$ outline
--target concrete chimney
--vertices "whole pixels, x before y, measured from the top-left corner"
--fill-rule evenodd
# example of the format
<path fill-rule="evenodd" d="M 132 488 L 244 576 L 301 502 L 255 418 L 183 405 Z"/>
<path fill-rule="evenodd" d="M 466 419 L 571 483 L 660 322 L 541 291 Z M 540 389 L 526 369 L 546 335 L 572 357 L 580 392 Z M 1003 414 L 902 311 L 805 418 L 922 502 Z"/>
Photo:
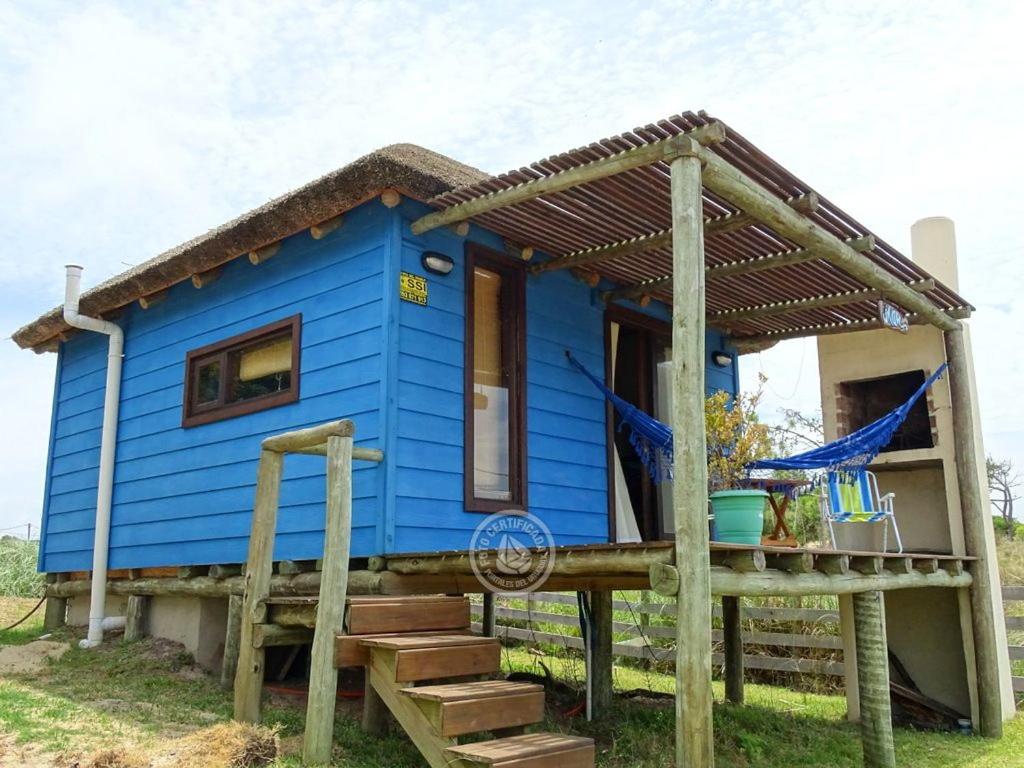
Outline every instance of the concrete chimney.
<path fill-rule="evenodd" d="M 946 217 L 929 217 L 918 220 L 911 226 L 912 255 L 913 261 L 953 290 L 958 291 L 958 273 L 955 228 L 954 222 Z"/>

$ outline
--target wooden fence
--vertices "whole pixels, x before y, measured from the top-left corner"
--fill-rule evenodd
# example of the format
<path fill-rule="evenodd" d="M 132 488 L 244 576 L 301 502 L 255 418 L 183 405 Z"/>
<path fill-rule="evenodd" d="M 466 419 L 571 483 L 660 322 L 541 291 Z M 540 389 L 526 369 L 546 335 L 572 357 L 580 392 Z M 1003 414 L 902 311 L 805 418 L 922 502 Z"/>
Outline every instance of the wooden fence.
<path fill-rule="evenodd" d="M 1012 640 L 1009 649 L 1011 665 L 1018 661 L 1024 661 L 1024 646 L 1013 644 L 1014 633 L 1024 633 L 1024 615 L 1006 615 L 1006 627 Z M 1011 613 L 1010 608 L 1013 603 L 1024 602 L 1024 586 L 1003 586 L 1002 595 L 1007 614 Z M 1024 676 L 1013 676 L 1013 690 L 1018 693 L 1024 693 Z M 1016 642 L 1024 642 L 1024 637 L 1019 634 L 1016 637 L 1022 638 Z"/>
<path fill-rule="evenodd" d="M 744 628 L 751 626 L 746 620 L 757 622 L 788 622 L 795 631 L 789 633 L 745 630 L 743 634 L 744 647 L 763 651 L 744 655 L 744 667 L 748 669 L 842 677 L 844 673 L 841 642 L 838 611 L 795 607 L 773 607 L 743 606 Z M 558 609 L 552 606 L 576 606 L 576 598 L 573 594 L 537 593 L 526 599 L 495 598 L 496 629 L 498 637 L 526 642 L 582 649 L 583 645 L 575 610 Z M 612 625 L 618 639 L 613 646 L 614 656 L 670 662 L 675 656 L 673 651 L 675 604 L 617 599 L 612 603 L 618 620 Z M 1015 633 L 1024 633 L 1024 615 L 1010 615 L 1012 603 L 1024 602 L 1024 586 L 1005 586 L 1001 593 L 1007 610 L 1006 627 L 1011 634 L 1010 663 L 1024 661 L 1024 645 L 1013 645 Z M 830 659 L 806 658 L 809 649 L 830 650 Z M 1016 692 L 1024 694 L 1024 676 L 1013 676 L 1013 687 Z M 716 644 L 722 641 L 722 631 L 714 629 L 712 639 Z M 723 663 L 722 654 L 715 653 L 712 660 L 717 666 Z M 481 611 L 480 603 L 474 603 L 473 610 L 478 622 Z M 715 606 L 714 615 L 721 618 L 721 606 Z"/>

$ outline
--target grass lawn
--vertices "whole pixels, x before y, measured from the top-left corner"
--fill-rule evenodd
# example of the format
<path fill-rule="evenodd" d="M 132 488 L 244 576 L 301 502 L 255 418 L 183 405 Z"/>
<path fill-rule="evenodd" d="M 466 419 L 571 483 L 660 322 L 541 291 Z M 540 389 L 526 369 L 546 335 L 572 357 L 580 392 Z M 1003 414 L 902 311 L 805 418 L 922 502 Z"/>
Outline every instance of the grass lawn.
<path fill-rule="evenodd" d="M 143 749 L 231 718 L 231 696 L 212 677 L 199 673 L 175 646 L 149 640 L 127 646 L 117 640 L 94 651 L 71 649 L 37 673 L 0 676 L 0 765 L 90 765 L 88 757 L 98 750 L 130 744 Z M 720 768 L 860 766 L 860 752 L 857 727 L 845 722 L 843 698 L 792 692 L 783 688 L 749 685 L 747 706 L 715 705 L 717 764 Z M 561 687 L 549 695 L 548 729 L 590 735 L 598 742 L 598 765 L 608 768 L 649 768 L 672 765 L 673 700 L 656 696 L 620 696 L 611 715 L 592 725 L 566 714 L 580 699 L 573 690 Z M 943 768 L 957 766 L 1008 768 L 1024 765 L 1024 717 L 1016 719 L 1001 742 L 953 735 L 897 732 L 897 763 L 907 768 Z M 359 700 L 344 700 L 338 707 L 335 765 L 353 768 L 416 768 L 425 764 L 406 739 L 398 734 L 381 739 L 364 736 L 358 728 Z M 265 723 L 280 728 L 285 754 L 274 765 L 297 767 L 304 713 L 303 701 L 275 695 L 264 705 Z M 579 660 L 536 656 L 518 648 L 504 653 L 504 670 L 543 673 L 542 661 L 560 682 L 580 679 Z M 645 690 L 669 694 L 673 688 L 670 676 L 617 667 L 615 681 L 617 691 Z M 0 645 L 23 644 L 40 634 L 39 616 L 22 628 L 0 635 Z M 0 616 L 12 614 L 18 609 L 8 601 Z M 721 700 L 723 691 L 716 683 L 716 699 Z M 18 605 L 31 607 L 34 601 L 21 601 Z"/>

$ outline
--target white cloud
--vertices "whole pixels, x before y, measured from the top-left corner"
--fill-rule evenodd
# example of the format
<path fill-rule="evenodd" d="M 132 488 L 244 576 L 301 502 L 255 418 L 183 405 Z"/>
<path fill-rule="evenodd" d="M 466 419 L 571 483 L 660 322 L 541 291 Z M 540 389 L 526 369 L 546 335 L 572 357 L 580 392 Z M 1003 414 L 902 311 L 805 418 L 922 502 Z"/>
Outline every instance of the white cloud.
<path fill-rule="evenodd" d="M 1024 237 L 1010 227 L 1024 205 L 1018 179 L 1024 170 L 1014 133 L 1024 121 L 1018 82 L 1024 59 L 1016 34 L 1024 21 L 1024 5 L 1008 2 L 677 2 L 563 3 L 375 2 L 195 2 L 181 4 L 23 2 L 0 5 L 0 224 L 6 236 L 0 254 L 0 321 L 10 330 L 57 303 L 61 287 L 60 265 L 73 258 L 88 265 L 87 280 L 94 283 L 372 149 L 396 141 L 414 141 L 495 172 L 688 108 L 709 108 L 902 250 L 909 249 L 908 224 L 923 215 L 951 215 L 959 226 L 963 292 L 981 308 L 974 325 L 985 426 L 1024 429 L 1024 409 L 1014 396 L 1024 370 L 1004 340 L 1024 326 L 1014 300 L 1024 286 L 1018 264 Z M 47 371 L 28 353 L 4 355 L 5 377 L 48 392 Z M 17 468 L 26 496 L 40 495 L 44 454 L 20 450 L 0 457 Z M 816 397 L 814 360 L 795 346 L 805 359 L 796 401 Z M 762 355 L 765 368 L 793 371 L 793 360 L 780 351 Z M 31 402 L 25 409 L 40 427 L 48 419 L 48 405 Z M 776 373 L 771 385 L 788 395 L 792 373 Z"/>

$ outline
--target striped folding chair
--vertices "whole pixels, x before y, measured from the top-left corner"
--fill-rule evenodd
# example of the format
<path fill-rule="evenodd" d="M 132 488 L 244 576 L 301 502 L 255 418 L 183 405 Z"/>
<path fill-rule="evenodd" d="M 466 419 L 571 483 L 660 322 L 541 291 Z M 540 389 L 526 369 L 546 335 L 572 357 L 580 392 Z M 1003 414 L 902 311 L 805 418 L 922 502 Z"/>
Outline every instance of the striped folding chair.
<path fill-rule="evenodd" d="M 860 470 L 854 473 L 844 472 L 828 472 L 819 497 L 819 505 L 823 522 L 827 526 L 833 548 L 837 548 L 834 524 L 842 523 L 884 523 L 882 552 L 887 552 L 889 524 L 893 527 L 899 552 L 904 551 L 893 508 L 894 493 L 880 495 L 875 474 L 864 470 Z"/>

